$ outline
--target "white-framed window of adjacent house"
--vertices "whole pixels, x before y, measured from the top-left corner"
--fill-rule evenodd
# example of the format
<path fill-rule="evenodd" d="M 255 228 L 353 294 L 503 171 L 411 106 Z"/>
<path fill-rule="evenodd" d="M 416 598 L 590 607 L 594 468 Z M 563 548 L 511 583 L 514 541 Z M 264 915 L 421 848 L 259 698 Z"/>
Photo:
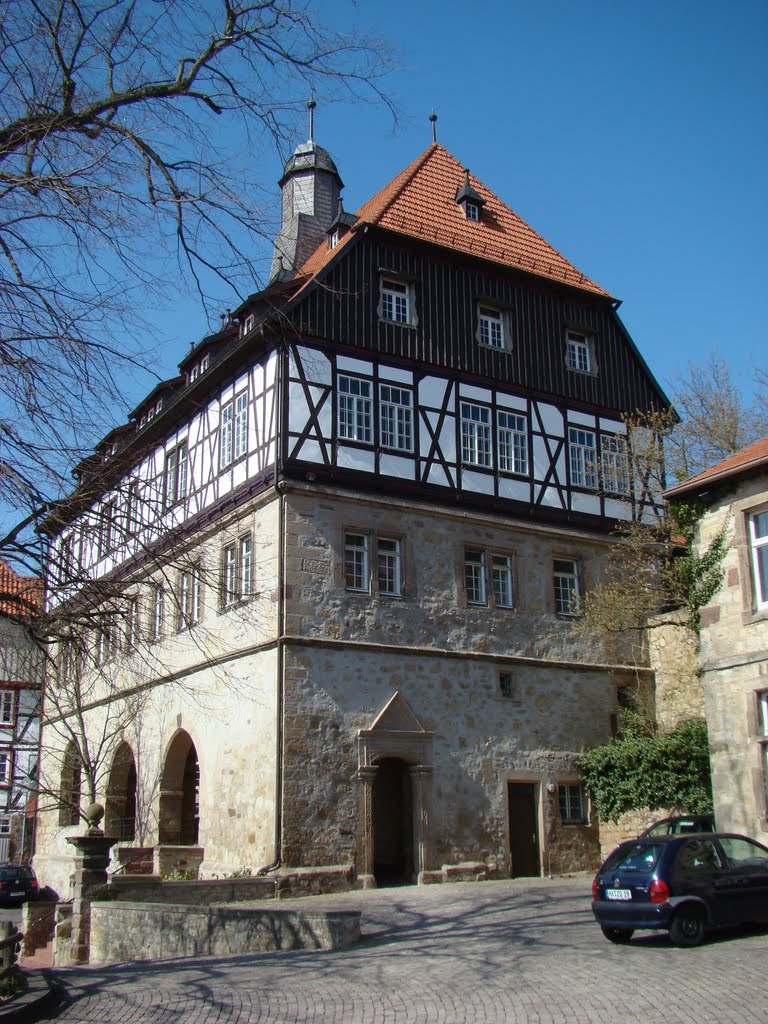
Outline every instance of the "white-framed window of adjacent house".
<path fill-rule="evenodd" d="M 410 286 L 406 283 L 389 277 L 381 277 L 381 300 L 380 307 L 382 319 L 406 325 L 411 324 L 412 318 Z"/>
<path fill-rule="evenodd" d="M 15 721 L 16 691 L 9 689 L 0 690 L 0 726 L 9 727 L 14 725 Z"/>
<path fill-rule="evenodd" d="M 496 607 L 505 608 L 512 608 L 514 605 L 512 556 L 507 554 L 491 554 L 491 569 L 493 596 Z"/>
<path fill-rule="evenodd" d="M 578 561 L 570 559 L 555 559 L 553 563 L 553 579 L 555 610 L 558 615 L 577 615 L 580 611 L 581 595 L 581 583 Z"/>
<path fill-rule="evenodd" d="M 462 462 L 466 465 L 485 467 L 492 467 L 491 420 L 491 411 L 488 407 L 466 402 L 460 402 L 461 428 L 461 442 Z"/>
<path fill-rule="evenodd" d="M 247 389 L 236 396 L 234 404 L 234 437 L 233 441 L 234 449 L 234 460 L 236 461 L 243 457 L 247 451 L 248 429 L 248 394 Z"/>
<path fill-rule="evenodd" d="M 507 347 L 505 332 L 504 316 L 500 310 L 482 304 L 478 305 L 478 330 L 480 343 L 486 346 L 498 349 L 503 349 Z"/>
<path fill-rule="evenodd" d="M 370 381 L 359 378 L 340 375 L 338 379 L 338 435 L 340 439 L 351 440 L 370 445 L 373 441 L 372 386 Z"/>
<path fill-rule="evenodd" d="M 629 462 L 626 439 L 622 436 L 602 434 L 601 439 L 601 462 L 602 486 L 604 491 L 611 494 L 628 495 L 630 491 Z"/>
<path fill-rule="evenodd" d="M 528 475 L 528 438 L 526 417 L 519 414 L 502 411 L 498 411 L 497 416 L 497 431 L 498 467 L 501 472 L 507 472 L 522 475 Z"/>
<path fill-rule="evenodd" d="M 376 542 L 377 566 L 377 587 L 379 595 L 390 596 L 402 596 L 402 573 L 401 542 L 399 538 L 377 537 Z"/>
<path fill-rule="evenodd" d="M 566 330 L 566 364 L 569 369 L 585 373 L 591 373 L 593 369 L 593 362 L 590 347 L 590 342 L 587 336 L 582 333 L 572 330 Z"/>
<path fill-rule="evenodd" d="M 11 815 L 0 815 L 0 836 L 11 836 Z"/>
<path fill-rule="evenodd" d="M 580 427 L 569 427 L 569 451 L 570 479 L 573 486 L 589 489 L 596 489 L 598 484 L 597 463 L 597 454 L 595 433 Z"/>
<path fill-rule="evenodd" d="M 768 508 L 748 514 L 748 528 L 756 611 L 768 610 Z"/>
<path fill-rule="evenodd" d="M 232 464 L 233 459 L 234 401 L 230 401 L 222 406 L 221 413 L 219 449 L 219 460 L 221 470 Z"/>
<path fill-rule="evenodd" d="M 179 622 L 178 626 L 179 630 L 189 629 L 200 622 L 202 610 L 202 594 L 201 569 L 198 565 L 180 573 L 179 582 Z"/>
<path fill-rule="evenodd" d="M 473 548 L 466 548 L 464 552 L 464 575 L 466 599 L 469 604 L 486 605 L 488 600 L 487 593 L 486 560 L 485 550 Z"/>
<path fill-rule="evenodd" d="M 369 593 L 370 587 L 369 534 L 346 531 L 344 535 L 344 561 L 343 568 L 346 590 Z"/>
<path fill-rule="evenodd" d="M 379 384 L 379 401 L 380 443 L 381 447 L 409 452 L 413 450 L 413 421 L 412 392 L 408 389 L 388 384 Z"/>
<path fill-rule="evenodd" d="M 9 749 L 0 749 L 0 787 L 10 787 L 12 780 L 12 751 Z"/>
<path fill-rule="evenodd" d="M 559 785 L 559 804 L 562 824 L 586 824 L 588 820 L 588 809 L 586 799 L 582 785 L 577 783 L 568 783 Z"/>

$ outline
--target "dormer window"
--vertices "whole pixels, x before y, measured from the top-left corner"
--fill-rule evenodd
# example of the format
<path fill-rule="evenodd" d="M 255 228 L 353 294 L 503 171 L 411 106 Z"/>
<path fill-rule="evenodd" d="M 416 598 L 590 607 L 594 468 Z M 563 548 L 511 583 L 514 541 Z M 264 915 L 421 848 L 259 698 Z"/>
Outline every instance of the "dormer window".
<path fill-rule="evenodd" d="M 499 309 L 481 304 L 478 307 L 478 340 L 482 345 L 498 349 L 505 349 L 507 345 L 505 326 L 505 317 Z"/>
<path fill-rule="evenodd" d="M 593 375 L 596 371 L 593 349 L 592 338 L 583 332 L 568 329 L 566 333 L 566 364 L 569 370 Z"/>
<path fill-rule="evenodd" d="M 244 336 L 250 332 L 253 328 L 255 324 L 255 316 L 252 314 L 250 314 L 244 319 L 242 327 L 241 336 Z"/>
<path fill-rule="evenodd" d="M 485 204 L 485 199 L 471 186 L 469 178 L 469 170 L 465 168 L 465 178 L 463 183 L 457 190 L 455 198 L 455 202 L 461 206 L 467 219 L 474 222 L 480 222 L 482 215 L 482 208 Z"/>
<path fill-rule="evenodd" d="M 383 275 L 380 282 L 381 287 L 378 314 L 382 320 L 404 325 L 415 326 L 416 322 L 414 303 L 414 292 L 412 283 L 410 282 Z"/>
<path fill-rule="evenodd" d="M 335 228 L 331 233 L 329 237 L 329 248 L 331 249 L 335 248 L 338 244 L 340 239 L 340 233 L 338 228 Z"/>
<path fill-rule="evenodd" d="M 480 221 L 480 208 L 476 203 L 467 201 L 465 204 L 465 213 L 468 220 L 473 221 Z"/>

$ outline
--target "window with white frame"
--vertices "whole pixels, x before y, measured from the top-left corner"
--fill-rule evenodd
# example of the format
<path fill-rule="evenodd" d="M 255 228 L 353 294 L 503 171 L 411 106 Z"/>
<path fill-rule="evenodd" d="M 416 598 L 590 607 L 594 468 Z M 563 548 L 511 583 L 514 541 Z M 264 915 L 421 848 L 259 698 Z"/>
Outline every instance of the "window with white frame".
<path fill-rule="evenodd" d="M 411 313 L 410 290 L 408 284 L 386 277 L 381 278 L 381 315 L 383 319 L 403 324 L 411 324 Z"/>
<path fill-rule="evenodd" d="M 410 390 L 387 384 L 381 384 L 379 388 L 379 397 L 380 443 L 382 447 L 409 452 L 413 450 L 413 425 L 412 394 Z"/>
<path fill-rule="evenodd" d="M 597 489 L 597 455 L 595 433 L 582 428 L 569 427 L 569 456 L 571 485 L 591 489 Z"/>
<path fill-rule="evenodd" d="M 159 640 L 163 636 L 165 617 L 165 594 L 164 589 L 160 586 L 153 586 L 151 589 L 151 607 L 150 636 L 153 641 Z"/>
<path fill-rule="evenodd" d="M 466 599 L 469 604 L 486 605 L 487 601 L 486 560 L 485 552 L 481 549 L 467 548 L 464 552 L 464 574 Z"/>
<path fill-rule="evenodd" d="M 234 460 L 236 461 L 244 456 L 247 450 L 248 424 L 248 391 L 244 391 L 235 397 L 234 420 Z"/>
<path fill-rule="evenodd" d="M 495 606 L 503 608 L 512 608 L 514 604 L 513 595 L 513 581 L 512 556 L 505 554 L 491 554 L 492 584 Z"/>
<path fill-rule="evenodd" d="M 250 536 L 242 536 L 239 542 L 239 581 L 241 600 L 247 600 L 253 595 L 253 550 L 252 541 Z"/>
<path fill-rule="evenodd" d="M 0 726 L 13 726 L 15 719 L 15 690 L 0 690 Z"/>
<path fill-rule="evenodd" d="M 372 419 L 372 386 L 370 381 L 359 378 L 340 375 L 338 379 L 338 432 L 339 438 L 355 441 L 366 444 L 371 444 L 373 440 Z"/>
<path fill-rule="evenodd" d="M 222 407 L 221 412 L 219 453 L 220 469 L 222 469 L 230 465 L 233 460 L 233 436 L 234 402 L 230 401 Z"/>
<path fill-rule="evenodd" d="M 466 402 L 460 402 L 461 422 L 461 440 L 462 460 L 463 464 L 484 467 L 491 467 L 492 463 L 491 428 L 491 412 L 488 407 Z"/>
<path fill-rule="evenodd" d="M 768 508 L 748 515 L 748 526 L 756 609 L 761 611 L 768 609 Z"/>
<path fill-rule="evenodd" d="M 566 330 L 566 363 L 569 369 L 586 373 L 592 372 L 592 362 L 589 339 L 583 334 L 572 330 Z"/>
<path fill-rule="evenodd" d="M 225 608 L 230 607 L 235 604 L 246 600 L 252 595 L 253 583 L 252 542 L 250 536 L 242 536 L 239 541 L 225 546 L 223 556 L 222 606 Z"/>
<path fill-rule="evenodd" d="M 528 475 L 528 445 L 527 422 L 524 416 L 514 413 L 499 411 L 497 415 L 497 427 L 498 465 L 500 471 L 524 475 Z"/>
<path fill-rule="evenodd" d="M 2 815 L 0 818 L 0 836 L 9 836 L 11 833 L 11 817 L 8 815 Z"/>
<path fill-rule="evenodd" d="M 471 221 L 478 222 L 480 219 L 480 208 L 477 203 L 467 201 L 464 205 L 466 218 Z"/>
<path fill-rule="evenodd" d="M 401 596 L 402 592 L 401 540 L 397 538 L 378 537 L 376 542 L 377 548 L 377 586 L 379 594 L 387 596 Z"/>
<path fill-rule="evenodd" d="M 139 530 L 141 523 L 141 512 L 139 482 L 135 479 L 128 481 L 126 501 L 126 532 L 129 536 L 134 534 Z"/>
<path fill-rule="evenodd" d="M 201 621 L 202 601 L 201 569 L 198 565 L 180 573 L 179 581 L 179 598 L 178 602 L 179 612 L 179 630 L 190 629 Z"/>
<path fill-rule="evenodd" d="M 555 559 L 553 565 L 553 576 L 555 609 L 558 614 L 565 615 L 574 615 L 579 614 L 580 609 L 581 587 L 578 564 L 575 560 Z"/>
<path fill-rule="evenodd" d="M 764 813 L 768 815 L 768 690 L 756 692 L 757 706 L 757 735 L 763 784 L 764 803 L 765 809 Z"/>
<path fill-rule="evenodd" d="M 559 788 L 559 802 L 562 824 L 587 824 L 587 804 L 583 788 L 580 784 L 561 784 Z"/>
<path fill-rule="evenodd" d="M 346 532 L 344 538 L 344 571 L 345 585 L 347 590 L 359 592 L 370 592 L 369 546 L 369 536 L 365 534 L 352 532 Z"/>
<path fill-rule="evenodd" d="M 626 439 L 620 436 L 602 434 L 601 439 L 601 465 L 603 490 L 609 493 L 625 495 L 629 494 L 630 490 L 628 457 Z"/>
<path fill-rule="evenodd" d="M 10 749 L 0 750 L 0 786 L 7 787 L 11 786 L 12 776 L 12 752 Z"/>
<path fill-rule="evenodd" d="M 125 646 L 127 652 L 133 651 L 138 645 L 140 634 L 139 605 L 138 598 L 134 597 L 129 599 L 126 611 L 125 638 Z"/>
<path fill-rule="evenodd" d="M 187 493 L 188 465 L 188 454 L 186 442 L 182 442 L 166 455 L 165 478 L 165 499 L 166 507 L 170 508 L 185 497 Z"/>
<path fill-rule="evenodd" d="M 491 307 L 479 305 L 478 310 L 478 323 L 479 339 L 481 344 L 491 347 L 501 349 L 505 348 L 504 318 L 500 311 Z"/>
<path fill-rule="evenodd" d="M 238 599 L 237 574 L 237 550 L 235 544 L 225 545 L 224 552 L 222 602 L 224 608 L 231 607 Z"/>

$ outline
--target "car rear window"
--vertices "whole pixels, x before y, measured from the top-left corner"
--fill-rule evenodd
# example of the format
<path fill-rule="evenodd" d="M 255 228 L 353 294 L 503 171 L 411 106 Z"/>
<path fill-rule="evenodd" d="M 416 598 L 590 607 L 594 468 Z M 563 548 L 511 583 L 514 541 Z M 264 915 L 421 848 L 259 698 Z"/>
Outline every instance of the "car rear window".
<path fill-rule="evenodd" d="M 28 867 L 22 866 L 9 866 L 0 868 L 0 881 L 27 880 L 33 878 L 33 873 Z"/>
<path fill-rule="evenodd" d="M 603 867 L 603 871 L 621 871 L 645 873 L 654 870 L 662 848 L 661 844 L 633 843 L 620 846 L 609 856 Z"/>

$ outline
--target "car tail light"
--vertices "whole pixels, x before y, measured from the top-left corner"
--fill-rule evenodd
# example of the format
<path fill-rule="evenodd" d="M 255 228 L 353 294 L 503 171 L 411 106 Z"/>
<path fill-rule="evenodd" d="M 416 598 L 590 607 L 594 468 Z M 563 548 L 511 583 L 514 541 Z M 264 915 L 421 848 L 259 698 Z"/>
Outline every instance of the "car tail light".
<path fill-rule="evenodd" d="M 33 890 L 37 890 L 39 885 L 38 881 L 36 879 L 30 881 L 30 886 Z"/>
<path fill-rule="evenodd" d="M 594 900 L 598 900 L 598 880 L 596 876 L 592 883 L 592 895 Z"/>
<path fill-rule="evenodd" d="M 651 903 L 661 903 L 669 900 L 669 890 L 667 885 L 662 879 L 653 879 L 650 885 L 649 892 Z"/>

